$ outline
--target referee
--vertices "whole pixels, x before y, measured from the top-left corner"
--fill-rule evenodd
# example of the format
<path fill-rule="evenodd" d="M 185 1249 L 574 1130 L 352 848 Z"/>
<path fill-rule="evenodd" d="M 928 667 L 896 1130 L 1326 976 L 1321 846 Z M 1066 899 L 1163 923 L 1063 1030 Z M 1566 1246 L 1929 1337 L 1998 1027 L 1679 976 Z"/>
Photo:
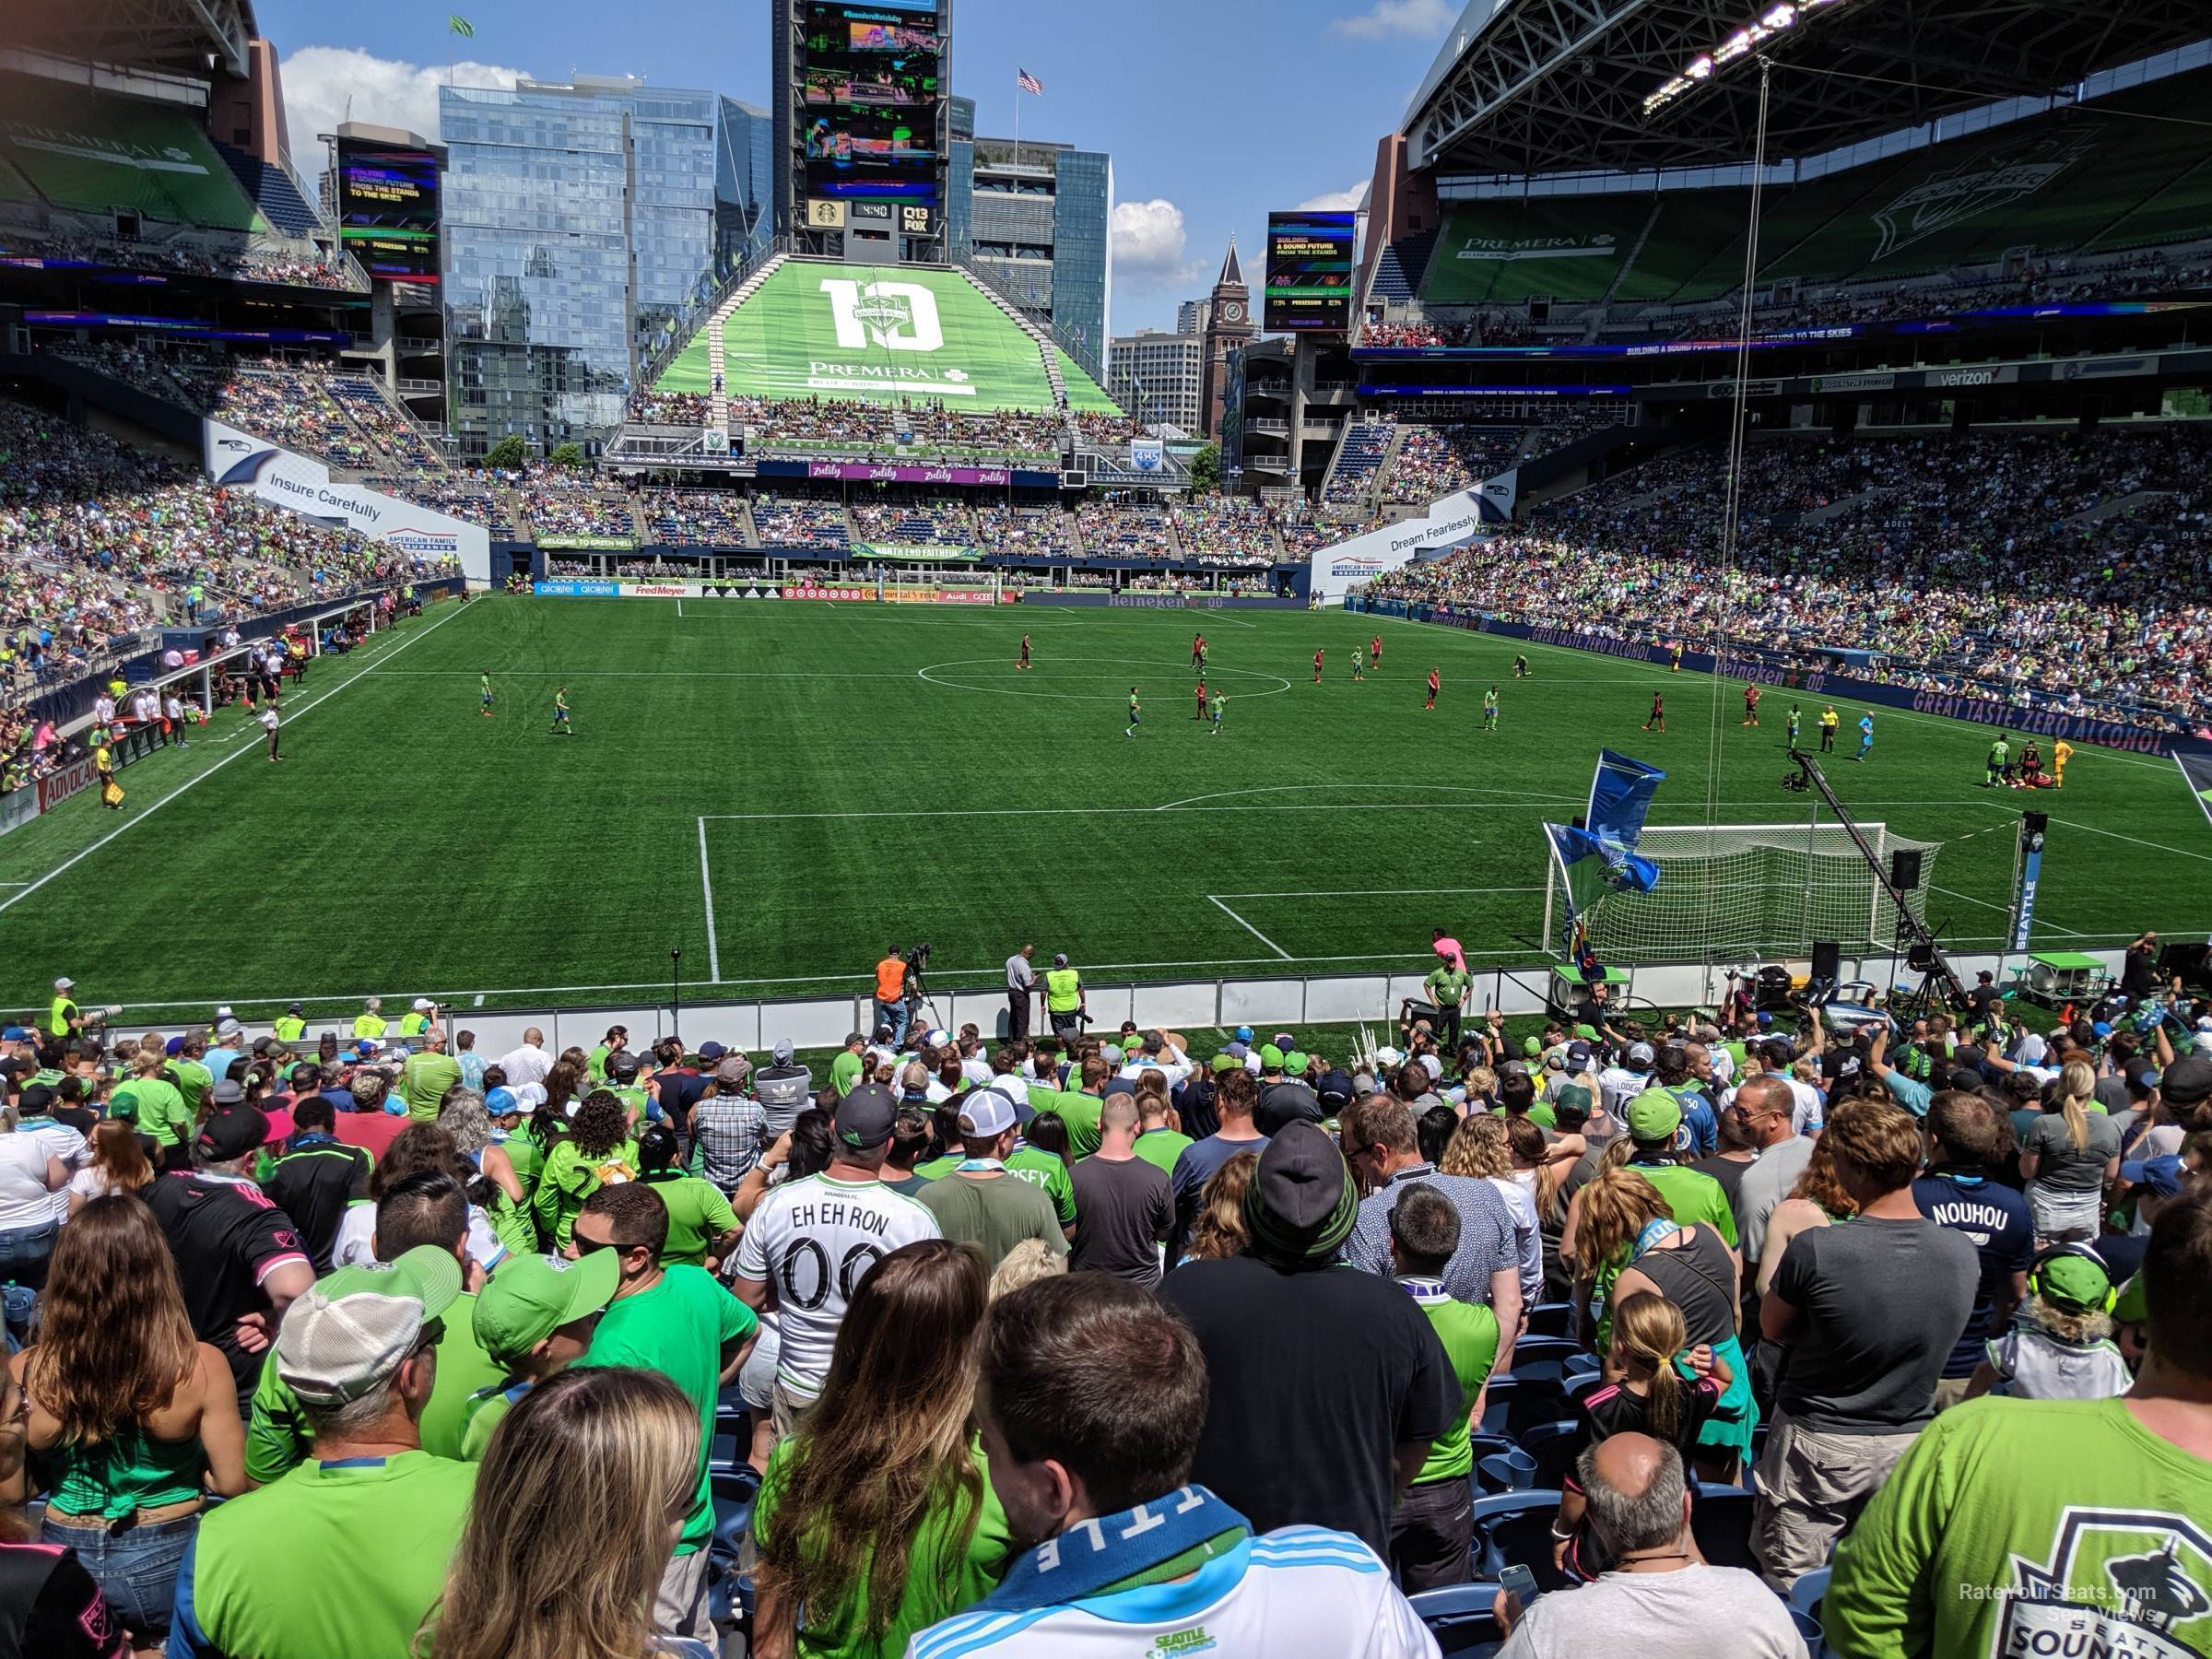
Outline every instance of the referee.
<path fill-rule="evenodd" d="M 1034 951 L 1034 944 L 1025 944 L 1006 960 L 1006 985 L 1008 1007 L 1007 1038 L 1013 1041 L 1024 1041 L 1029 1037 L 1031 1006 L 1037 977 L 1029 961 Z"/>

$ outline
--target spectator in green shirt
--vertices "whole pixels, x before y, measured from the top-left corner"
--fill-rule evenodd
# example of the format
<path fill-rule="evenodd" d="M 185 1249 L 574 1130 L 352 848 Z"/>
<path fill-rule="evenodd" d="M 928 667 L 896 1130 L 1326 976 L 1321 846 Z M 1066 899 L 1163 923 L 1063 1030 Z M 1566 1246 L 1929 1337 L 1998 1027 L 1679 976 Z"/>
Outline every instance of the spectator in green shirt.
<path fill-rule="evenodd" d="M 686 1173 L 678 1165 L 681 1146 L 674 1126 L 663 1122 L 646 1126 L 638 1136 L 641 1180 L 660 1195 L 669 1214 L 668 1238 L 660 1257 L 664 1265 L 683 1264 L 714 1272 L 735 1245 L 741 1228 L 726 1196 L 710 1182 Z"/>
<path fill-rule="evenodd" d="M 446 1040 L 443 1031 L 433 1030 L 424 1034 L 422 1050 L 410 1054 L 402 1065 L 398 1086 L 410 1120 L 420 1122 L 435 1121 L 446 1091 L 461 1081 L 460 1066 L 446 1052 Z"/>
<path fill-rule="evenodd" d="M 1423 982 L 1428 999 L 1439 1009 L 1440 1029 L 1437 1034 L 1441 1044 L 1447 1053 L 1457 1052 L 1465 1004 L 1472 984 L 1472 976 L 1465 968 L 1445 964 L 1431 971 Z"/>
<path fill-rule="evenodd" d="M 163 1168 L 174 1170 L 190 1168 L 190 1146 L 195 1117 L 179 1088 L 160 1075 L 166 1061 L 159 1046 L 151 1051 L 142 1048 L 132 1056 L 134 1078 L 117 1088 L 111 1100 L 112 1114 L 131 1120 L 140 1132 L 155 1140 Z"/>
<path fill-rule="evenodd" d="M 831 1063 L 830 1074 L 831 1083 L 841 1100 L 865 1077 L 865 1065 L 863 1055 L 867 1044 L 867 1038 L 858 1031 L 848 1034 L 841 1051 Z"/>
<path fill-rule="evenodd" d="M 878 1261 L 853 1291 L 818 1405 L 795 1434 L 772 1453 L 755 1512 L 754 1535 L 759 1550 L 756 1629 L 763 1651 L 795 1653 L 803 1659 L 850 1659 L 906 1651 L 911 1636 L 979 1599 L 995 1586 L 1013 1553 L 1006 1523 L 974 1445 L 969 1421 L 977 1384 L 977 1336 L 987 1308 L 987 1275 L 974 1247 L 937 1239 L 908 1243 Z"/>
<path fill-rule="evenodd" d="M 525 1394 L 587 1352 L 598 1321 L 620 1283 L 620 1261 L 613 1251 L 598 1251 L 571 1260 L 557 1255 L 524 1254 L 509 1257 L 478 1294 L 471 1323 L 479 1347 L 508 1375 L 473 1393 L 465 1407 L 461 1456 L 479 1463 L 499 1423 Z M 689 1490 L 689 1469 L 687 1461 L 683 1488 Z"/>
<path fill-rule="evenodd" d="M 419 1424 L 435 1382 L 435 1348 L 444 1316 L 462 1293 L 462 1269 L 452 1253 L 429 1245 L 407 1251 L 380 1269 L 343 1269 L 321 1280 L 291 1305 L 275 1337 L 273 1370 L 299 1403 L 313 1438 L 315 1455 L 266 1487 L 208 1511 L 179 1571 L 171 1648 L 182 1653 L 257 1654 L 265 1659 L 317 1659 L 338 1653 L 406 1653 L 439 1595 L 466 1514 L 477 1471 L 422 1451 Z"/>
<path fill-rule="evenodd" d="M 1471 1574 L 1470 1538 L 1466 1524 L 1473 1464 L 1468 1421 L 1481 1414 L 1484 1389 L 1498 1354 L 1500 1323 L 1489 1306 L 1461 1301 L 1450 1296 L 1441 1277 L 1459 1244 L 1460 1215 L 1451 1200 L 1434 1188 L 1417 1185 L 1407 1189 L 1389 1216 L 1394 1275 L 1427 1316 L 1443 1347 L 1462 1393 L 1463 1408 L 1435 1441 L 1391 1518 L 1391 1558 L 1406 1594 L 1465 1582 Z"/>

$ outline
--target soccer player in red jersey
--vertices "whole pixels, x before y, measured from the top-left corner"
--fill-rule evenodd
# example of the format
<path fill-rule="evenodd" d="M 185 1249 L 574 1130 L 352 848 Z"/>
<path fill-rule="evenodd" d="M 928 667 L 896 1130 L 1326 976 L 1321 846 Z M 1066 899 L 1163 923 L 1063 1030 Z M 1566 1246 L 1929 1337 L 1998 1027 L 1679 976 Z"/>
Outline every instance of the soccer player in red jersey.
<path fill-rule="evenodd" d="M 1320 684 L 1322 679 L 1324 649 L 1316 649 L 1313 658 L 1313 683 Z"/>
<path fill-rule="evenodd" d="M 1433 711 L 1441 687 L 1441 674 L 1439 668 L 1432 666 L 1427 677 L 1428 694 L 1425 708 L 1430 711 Z"/>

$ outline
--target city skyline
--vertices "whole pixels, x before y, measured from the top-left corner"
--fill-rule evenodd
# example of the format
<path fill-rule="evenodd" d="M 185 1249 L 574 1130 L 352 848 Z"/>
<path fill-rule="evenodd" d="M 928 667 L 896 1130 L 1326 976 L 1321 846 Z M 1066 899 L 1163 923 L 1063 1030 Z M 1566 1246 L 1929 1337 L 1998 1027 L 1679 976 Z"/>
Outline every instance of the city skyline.
<path fill-rule="evenodd" d="M 1048 30 L 1013 0 L 959 0 L 951 89 L 977 102 L 976 130 L 1003 135 L 1015 131 L 1018 69 L 1038 77 L 1043 95 L 1020 94 L 1019 129 L 1114 157 L 1112 333 L 1175 328 L 1178 303 L 1203 296 L 1233 233 L 1247 253 L 1263 246 L 1266 212 L 1300 206 L 1352 206 L 1371 170 L 1374 140 L 1392 128 L 1458 8 L 1443 0 L 1231 0 L 1202 9 L 1142 0 L 1106 11 L 1056 14 Z M 650 85 L 701 89 L 766 108 L 770 100 L 767 6 L 756 0 L 710 15 L 679 0 L 638 0 L 611 29 L 603 7 L 475 0 L 466 11 L 474 38 L 451 38 L 443 12 L 333 12 L 300 0 L 262 0 L 259 25 L 278 48 L 295 161 L 306 171 L 321 165 L 312 136 L 346 116 L 436 136 L 438 87 L 567 80 L 571 74 L 642 76 Z M 1337 122 L 1283 122 L 1278 88 L 1325 65 Z"/>

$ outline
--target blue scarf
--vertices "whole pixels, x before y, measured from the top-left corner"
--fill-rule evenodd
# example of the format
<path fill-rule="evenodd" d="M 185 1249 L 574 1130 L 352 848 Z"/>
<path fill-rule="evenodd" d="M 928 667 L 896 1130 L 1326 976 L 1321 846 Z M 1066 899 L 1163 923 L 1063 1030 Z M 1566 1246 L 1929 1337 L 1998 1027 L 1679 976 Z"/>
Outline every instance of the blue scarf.
<path fill-rule="evenodd" d="M 1114 1514 L 1082 1522 L 1020 1556 L 1000 1585 L 977 1606 L 995 1610 L 1013 1611 L 1064 1606 L 1079 1601 L 1194 1548 L 1227 1531 L 1251 1533 L 1248 1520 L 1202 1486 L 1185 1486 L 1172 1493 Z"/>

